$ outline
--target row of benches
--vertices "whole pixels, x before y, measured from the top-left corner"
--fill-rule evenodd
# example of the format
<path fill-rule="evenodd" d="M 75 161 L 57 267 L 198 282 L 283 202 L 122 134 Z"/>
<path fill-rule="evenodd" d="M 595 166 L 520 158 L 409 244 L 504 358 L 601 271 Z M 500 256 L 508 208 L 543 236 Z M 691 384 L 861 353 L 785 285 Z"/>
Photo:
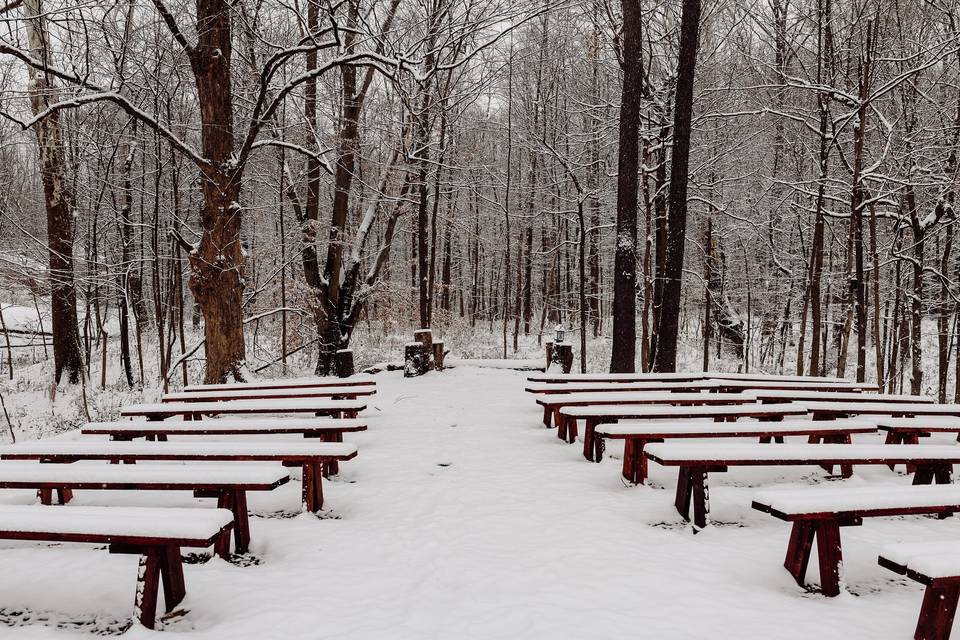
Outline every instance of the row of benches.
<path fill-rule="evenodd" d="M 218 555 L 228 556 L 232 537 L 235 553 L 246 553 L 251 545 L 247 492 L 273 490 L 291 481 L 285 467 L 301 467 L 303 504 L 312 513 L 323 508 L 322 477 L 337 473 L 339 463 L 357 456 L 357 446 L 343 442 L 343 434 L 368 428 L 355 416 L 367 406 L 356 398 L 376 392 L 372 378 L 352 379 L 314 379 L 250 385 L 220 385 L 188 387 L 184 394 L 169 394 L 159 403 L 123 407 L 122 416 L 146 418 L 138 421 L 88 423 L 81 430 L 83 439 L 35 441 L 0 447 L 0 489 L 36 489 L 41 505 L 0 505 L 0 538 L 54 542 L 105 543 L 111 553 L 132 553 L 141 555 L 134 615 L 147 628 L 155 625 L 159 588 L 162 582 L 166 612 L 172 611 L 185 596 L 181 547 L 213 548 Z M 189 509 L 126 507 L 86 507 L 52 508 L 45 505 L 70 503 L 76 489 L 155 491 L 188 491 L 198 498 L 215 498 L 216 509 Z M 275 435 L 300 433 L 306 440 L 256 441 L 181 439 L 169 442 L 169 436 Z M 203 419 L 215 415 L 268 414 L 311 414 L 311 418 Z M 125 464 L 81 464 L 90 460 Z"/>
<path fill-rule="evenodd" d="M 732 386 L 720 378 L 667 374 L 660 385 L 648 374 L 628 375 L 530 376 L 528 389 L 544 409 L 544 424 L 556 423 L 559 437 L 571 443 L 577 438 L 577 421 L 584 420 L 584 457 L 598 462 L 602 459 L 605 439 L 624 440 L 623 476 L 635 485 L 645 482 L 648 460 L 679 468 L 675 507 L 697 527 L 707 526 L 709 510 L 708 474 L 737 466 L 820 466 L 830 470 L 839 466 L 844 477 L 850 476 L 854 465 L 905 465 L 914 475 L 912 487 L 768 491 L 756 495 L 752 506 L 793 524 L 784 565 L 799 585 L 804 585 L 807 566 L 816 541 L 822 592 L 829 597 L 840 593 L 842 558 L 840 527 L 860 525 L 866 517 L 920 514 L 934 514 L 944 518 L 960 510 L 960 489 L 951 484 L 953 464 L 960 463 L 960 447 L 939 445 L 916 446 L 922 438 L 934 432 L 960 432 L 960 406 L 936 404 L 932 398 L 872 393 L 871 386 L 783 376 L 753 380 L 740 376 Z M 927 585 L 915 637 L 948 639 L 960 592 L 960 546 L 950 543 L 926 548 L 916 545 L 896 545 L 881 552 L 879 564 Z M 886 444 L 852 444 L 852 435 L 873 433 L 886 431 Z M 760 444 L 717 444 L 713 438 L 757 438 Z M 805 436 L 808 444 L 782 444 L 786 436 Z M 702 443 L 669 443 L 675 439 L 707 439 Z M 953 563 L 945 563 L 941 550 L 949 550 Z"/>

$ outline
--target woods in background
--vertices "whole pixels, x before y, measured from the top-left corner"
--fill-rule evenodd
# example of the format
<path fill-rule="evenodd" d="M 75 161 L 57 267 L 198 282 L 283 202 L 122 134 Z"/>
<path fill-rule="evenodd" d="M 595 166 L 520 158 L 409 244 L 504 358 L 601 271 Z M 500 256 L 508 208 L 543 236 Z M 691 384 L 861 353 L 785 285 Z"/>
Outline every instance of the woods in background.
<path fill-rule="evenodd" d="M 506 358 L 559 323 L 580 336 L 581 367 L 588 348 L 607 349 L 613 371 L 662 370 L 733 360 L 739 368 L 875 379 L 886 388 L 957 394 L 960 256 L 953 249 L 960 127 L 960 8 L 948 3 L 883 0 L 646 1 L 364 0 L 359 1 L 129 0 L 88 5 L 62 0 L 7 0 L 0 10 L 0 265 L 23 265 L 23 257 L 48 265 L 42 282 L 4 274 L 12 300 L 38 294 L 49 299 L 58 382 L 105 371 L 107 341 L 119 341 L 125 383 L 183 380 L 187 361 L 204 354 L 207 382 L 244 378 L 300 349 L 313 351 L 318 374 L 330 374 L 335 351 L 349 347 L 353 333 L 378 324 L 405 334 L 412 328 L 461 326 L 497 342 Z M 161 370 L 144 372 L 143 350 L 155 350 Z M 924 380 L 924 361 L 935 363 L 936 380 Z"/>

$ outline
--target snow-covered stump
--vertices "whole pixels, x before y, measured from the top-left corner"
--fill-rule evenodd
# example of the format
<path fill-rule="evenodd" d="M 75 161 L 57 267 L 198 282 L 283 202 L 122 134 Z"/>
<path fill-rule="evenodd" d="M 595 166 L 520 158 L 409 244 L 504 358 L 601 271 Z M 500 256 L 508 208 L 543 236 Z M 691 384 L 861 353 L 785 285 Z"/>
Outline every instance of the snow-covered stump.
<path fill-rule="evenodd" d="M 428 370 L 433 368 L 433 338 L 431 329 L 422 329 L 414 331 L 414 340 L 419 343 L 424 345 L 428 354 Z"/>
<path fill-rule="evenodd" d="M 431 362 L 431 347 L 420 342 L 412 342 L 405 345 L 404 370 L 404 377 L 417 377 L 425 374 L 430 370 Z"/>
<path fill-rule="evenodd" d="M 551 359 L 548 367 L 548 371 L 554 372 L 558 371 L 567 374 L 571 372 L 573 364 L 573 354 L 572 345 L 568 343 L 557 343 L 552 346 L 551 355 Z"/>
<path fill-rule="evenodd" d="M 334 360 L 334 373 L 337 377 L 344 378 L 354 375 L 355 369 L 353 351 L 350 349 L 341 349 L 336 352 Z"/>
<path fill-rule="evenodd" d="M 439 371 L 444 370 L 444 358 L 446 354 L 444 342 L 442 341 L 432 343 L 433 368 Z"/>

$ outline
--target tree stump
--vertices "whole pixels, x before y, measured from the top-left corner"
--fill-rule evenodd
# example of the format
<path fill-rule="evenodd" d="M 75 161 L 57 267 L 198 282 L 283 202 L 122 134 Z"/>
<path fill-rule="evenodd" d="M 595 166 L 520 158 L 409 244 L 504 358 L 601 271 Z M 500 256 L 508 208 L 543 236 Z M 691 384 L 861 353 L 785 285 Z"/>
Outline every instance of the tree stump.
<path fill-rule="evenodd" d="M 445 349 L 444 341 L 432 342 L 433 367 L 439 371 L 444 369 L 444 358 L 446 354 Z"/>
<path fill-rule="evenodd" d="M 431 358 L 431 352 L 429 347 L 420 342 L 413 342 L 405 345 L 404 372 L 404 377 L 414 377 L 423 375 L 430 370 Z"/>
<path fill-rule="evenodd" d="M 546 359 L 545 370 L 549 370 L 552 362 L 553 347 L 554 345 L 553 341 L 546 341 L 545 344 L 545 353 Z"/>
<path fill-rule="evenodd" d="M 432 369 L 434 365 L 433 360 L 433 338 L 431 329 L 423 329 L 414 331 L 414 340 L 419 343 L 424 345 L 428 354 L 428 365 L 429 369 Z"/>
<path fill-rule="evenodd" d="M 345 378 L 354 375 L 355 371 L 353 352 L 351 349 L 343 349 L 336 352 L 334 360 L 334 375 L 341 378 Z"/>
<path fill-rule="evenodd" d="M 554 344 L 552 349 L 550 366 L 547 368 L 551 371 L 560 371 L 565 374 L 571 373 L 573 363 L 573 356 L 572 345 L 567 343 Z"/>

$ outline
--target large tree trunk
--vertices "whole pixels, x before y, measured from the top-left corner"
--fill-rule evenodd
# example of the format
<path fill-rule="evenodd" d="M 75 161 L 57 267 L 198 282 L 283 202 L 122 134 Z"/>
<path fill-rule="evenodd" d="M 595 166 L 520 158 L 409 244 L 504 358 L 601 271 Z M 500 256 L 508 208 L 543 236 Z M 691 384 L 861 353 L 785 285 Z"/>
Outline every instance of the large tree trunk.
<path fill-rule="evenodd" d="M 38 144 L 39 160 L 47 217 L 47 235 L 49 274 L 51 285 L 52 338 L 54 355 L 55 383 L 60 384 L 64 373 L 71 384 L 79 383 L 83 374 L 83 362 L 77 313 L 73 252 L 74 233 L 72 216 L 73 196 L 67 179 L 64 146 L 59 113 L 55 112 L 34 126 Z M 46 63 L 49 59 L 46 22 L 41 0 L 24 0 L 23 5 L 29 48 L 33 57 Z M 29 92 L 32 112 L 36 115 L 58 100 L 45 72 L 31 67 L 29 71 Z"/>
<path fill-rule="evenodd" d="M 637 226 L 640 112 L 643 76 L 642 59 L 642 14 L 639 0 L 622 0 L 623 18 L 623 80 L 620 110 L 616 238 L 615 251 L 612 350 L 610 372 L 635 372 L 636 330 Z"/>
<path fill-rule="evenodd" d="M 667 259 L 663 289 L 663 307 L 661 311 L 654 365 L 654 371 L 669 372 L 676 369 L 677 346 L 681 300 L 681 289 L 685 242 L 690 143 L 693 102 L 694 78 L 697 54 L 701 5 L 700 0 L 684 0 L 682 12 L 679 57 L 675 103 L 669 199 Z"/>
<path fill-rule="evenodd" d="M 203 313 L 206 357 L 205 383 L 221 383 L 230 378 L 244 380 L 245 344 L 243 329 L 243 278 L 244 258 L 241 243 L 241 210 L 240 201 L 241 173 L 233 164 L 234 143 L 231 62 L 232 57 L 231 18 L 231 3 L 226 0 L 197 0 L 197 21 L 198 41 L 191 57 L 201 111 L 201 140 L 204 157 L 212 163 L 203 173 L 201 186 L 203 195 L 201 214 L 202 238 L 190 257 L 192 272 L 189 285 Z"/>

